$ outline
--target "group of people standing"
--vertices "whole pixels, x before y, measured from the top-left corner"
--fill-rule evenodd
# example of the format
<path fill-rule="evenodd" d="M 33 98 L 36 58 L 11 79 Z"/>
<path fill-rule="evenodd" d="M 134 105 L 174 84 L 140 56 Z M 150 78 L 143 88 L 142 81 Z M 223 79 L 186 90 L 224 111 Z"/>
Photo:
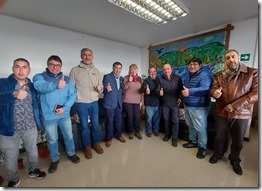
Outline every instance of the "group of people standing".
<path fill-rule="evenodd" d="M 86 159 L 92 159 L 92 148 L 100 155 L 104 152 L 100 145 L 98 128 L 99 122 L 99 114 L 98 97 L 99 93 L 104 93 L 103 106 L 106 112 L 106 132 L 105 143 L 106 147 L 110 147 L 114 137 L 122 143 L 127 142 L 122 135 L 121 122 L 121 110 L 125 111 L 127 115 L 128 137 L 130 141 L 135 136 L 142 140 L 140 125 L 140 112 L 143 103 L 145 107 L 145 131 L 146 137 L 159 136 L 160 118 L 164 119 L 164 134 L 163 141 L 171 140 L 172 146 L 177 147 L 179 124 L 179 107 L 183 104 L 185 111 L 185 117 L 189 130 L 189 142 L 182 145 L 185 149 L 198 147 L 197 158 L 205 158 L 207 141 L 207 118 L 211 96 L 216 99 L 216 107 L 215 120 L 216 136 L 214 144 L 214 153 L 210 159 L 209 163 L 215 163 L 222 158 L 228 147 L 228 135 L 231 134 L 232 140 L 229 159 L 235 173 L 242 174 L 239 155 L 243 145 L 243 140 L 249 119 L 252 115 L 253 104 L 258 100 L 258 70 L 240 63 L 239 54 L 236 50 L 231 49 L 225 52 L 225 69 L 212 77 L 208 72 L 203 69 L 201 60 L 195 57 L 188 61 L 188 73 L 184 81 L 174 73 L 170 64 L 164 64 L 163 69 L 163 76 L 157 77 L 157 69 L 151 66 L 148 70 L 148 76 L 144 81 L 138 74 L 138 66 L 132 63 L 129 67 L 129 73 L 125 77 L 121 77 L 122 65 L 119 61 L 112 64 L 112 72 L 102 76 L 93 63 L 93 51 L 87 48 L 83 48 L 80 55 L 81 59 L 80 64 L 71 69 L 68 77 L 61 72 L 62 61 L 59 56 L 53 55 L 48 58 L 46 71 L 33 76 L 33 82 L 27 77 L 31 71 L 29 62 L 24 57 L 14 60 L 12 69 L 13 73 L 7 78 L 0 79 L 0 144 L 5 156 L 4 164 L 9 187 L 16 187 L 20 182 L 18 174 L 17 161 L 19 154 L 19 146 L 21 138 L 27 153 L 28 159 L 29 177 L 43 179 L 47 174 L 38 168 L 37 135 L 37 128 L 45 128 L 51 163 L 47 172 L 52 173 L 56 171 L 59 163 L 58 138 L 58 127 L 60 128 L 68 157 L 74 163 L 78 163 L 81 159 L 76 155 L 72 131 L 72 125 L 70 115 L 70 110 L 73 104 L 76 103 L 76 110 L 80 121 L 81 133 L 81 139 L 84 146 L 84 155 Z M 88 126 L 88 119 L 92 125 Z"/>

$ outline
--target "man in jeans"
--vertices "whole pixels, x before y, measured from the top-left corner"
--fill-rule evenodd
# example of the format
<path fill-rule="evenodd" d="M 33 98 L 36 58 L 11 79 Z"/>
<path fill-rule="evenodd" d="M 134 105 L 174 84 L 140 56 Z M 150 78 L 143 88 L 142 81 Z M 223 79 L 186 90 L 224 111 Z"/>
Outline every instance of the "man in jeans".
<path fill-rule="evenodd" d="M 49 173 L 53 173 L 57 170 L 57 166 L 59 162 L 58 141 L 58 125 L 62 133 L 68 158 L 74 163 L 78 163 L 80 159 L 75 153 L 75 148 L 72 131 L 72 124 L 70 116 L 70 110 L 76 99 L 76 92 L 74 87 L 72 83 L 68 77 L 63 75 L 61 71 L 62 61 L 60 57 L 55 55 L 53 55 L 48 58 L 46 71 L 40 74 L 36 74 L 33 78 L 34 87 L 40 94 L 41 109 L 43 118 L 43 122 L 47 137 L 47 141 L 50 152 L 51 163 L 48 170 Z"/>
<path fill-rule="evenodd" d="M 206 154 L 207 136 L 207 117 L 209 109 L 211 99 L 209 94 L 209 90 L 212 82 L 212 76 L 208 72 L 203 69 L 202 65 L 202 61 L 198 58 L 195 57 L 188 61 L 188 74 L 184 80 L 184 84 L 182 92 L 185 109 L 185 119 L 187 124 L 189 128 L 189 142 L 182 145 L 185 148 L 193 148 L 198 147 L 197 158 L 201 159 L 205 158 Z"/>
<path fill-rule="evenodd" d="M 144 94 L 144 101 L 146 118 L 145 122 L 146 132 L 147 137 L 151 137 L 152 133 L 156 136 L 159 136 L 159 127 L 160 117 L 159 106 L 160 102 L 159 97 L 156 92 L 157 82 L 157 71 L 155 67 L 149 67 L 148 72 L 149 76 L 143 81 L 141 89 Z"/>
<path fill-rule="evenodd" d="M 0 147 L 2 148 L 5 158 L 4 165 L 6 173 L 6 178 L 9 182 L 7 187 L 17 187 L 20 182 L 17 162 L 19 155 L 19 147 L 21 139 L 27 152 L 28 159 L 29 177 L 33 177 L 37 179 L 43 179 L 46 175 L 46 173 L 38 169 L 38 152 L 36 144 L 37 144 L 37 127 L 40 128 L 41 126 L 37 101 L 37 93 L 33 86 L 32 82 L 27 77 L 31 71 L 29 62 L 23 58 L 19 58 L 14 61 L 12 69 L 13 73 L 7 78 L 0 79 Z"/>
<path fill-rule="evenodd" d="M 69 75 L 75 87 L 77 92 L 76 109 L 80 120 L 81 132 L 81 136 L 83 144 L 85 148 L 85 159 L 92 159 L 91 145 L 98 154 L 102 154 L 103 150 L 100 145 L 99 140 L 99 133 L 98 129 L 99 125 L 99 116 L 98 97 L 99 93 L 103 93 L 102 77 L 99 70 L 95 66 L 93 62 L 93 51 L 87 48 L 83 48 L 81 51 L 81 59 L 80 64 L 72 68 Z M 91 134 L 88 125 L 88 117 L 92 125 Z"/>

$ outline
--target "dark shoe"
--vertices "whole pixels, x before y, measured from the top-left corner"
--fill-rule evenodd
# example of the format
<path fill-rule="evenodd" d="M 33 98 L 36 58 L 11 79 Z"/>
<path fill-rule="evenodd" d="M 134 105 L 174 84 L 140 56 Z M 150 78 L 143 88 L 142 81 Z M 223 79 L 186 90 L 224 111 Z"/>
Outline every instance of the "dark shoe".
<path fill-rule="evenodd" d="M 21 180 L 16 180 L 18 181 L 9 181 L 7 187 L 16 187 L 20 184 Z"/>
<path fill-rule="evenodd" d="M 99 154 L 102 154 L 104 152 L 100 145 L 100 144 L 97 143 L 93 145 L 94 150 Z"/>
<path fill-rule="evenodd" d="M 32 178 L 35 178 L 39 180 L 45 178 L 46 174 L 44 171 L 40 171 L 38 168 L 34 168 L 36 169 L 29 171 L 29 172 L 28 176 Z"/>
<path fill-rule="evenodd" d="M 172 145 L 173 147 L 177 147 L 177 138 L 172 138 Z"/>
<path fill-rule="evenodd" d="M 120 142 L 125 143 L 126 141 L 121 135 L 118 139 Z"/>
<path fill-rule="evenodd" d="M 106 146 L 106 147 L 110 147 L 111 145 L 111 141 L 107 141 L 105 142 Z"/>
<path fill-rule="evenodd" d="M 140 133 L 135 133 L 135 135 L 138 139 L 142 139 L 142 137 Z"/>
<path fill-rule="evenodd" d="M 131 133 L 129 135 L 129 139 L 132 140 L 134 135 L 135 134 Z"/>
<path fill-rule="evenodd" d="M 209 160 L 210 163 L 213 164 L 217 163 L 219 159 L 220 160 L 222 158 L 215 155 L 212 155 Z"/>
<path fill-rule="evenodd" d="M 1 186 L 4 182 L 4 179 L 1 175 L 0 178 L 0 188 Z"/>
<path fill-rule="evenodd" d="M 59 162 L 59 160 L 58 160 L 54 162 L 51 162 L 50 166 L 49 167 L 48 172 L 51 173 L 55 172 L 57 170 L 57 166 Z"/>
<path fill-rule="evenodd" d="M 206 149 L 205 149 L 201 147 L 199 147 L 198 150 L 196 157 L 200 159 L 201 159 L 205 158 L 206 154 Z"/>
<path fill-rule="evenodd" d="M 191 142 L 193 141 L 189 141 L 189 142 L 182 145 L 184 148 L 197 148 L 198 146 L 198 144 L 196 143 Z"/>
<path fill-rule="evenodd" d="M 163 141 L 167 142 L 171 137 L 167 135 L 166 134 L 163 138 Z"/>
<path fill-rule="evenodd" d="M 146 132 L 146 136 L 149 137 L 151 137 L 152 133 L 148 132 Z"/>
<path fill-rule="evenodd" d="M 92 152 L 90 146 L 89 145 L 85 147 L 85 158 L 87 159 L 91 159 L 92 157 Z"/>
<path fill-rule="evenodd" d="M 234 172 L 239 175 L 242 175 L 243 171 L 242 173 L 242 169 L 239 163 L 234 162 L 230 162 L 231 166 L 232 164 L 233 170 Z"/>
<path fill-rule="evenodd" d="M 156 136 L 159 136 L 159 132 L 154 132 L 152 133 Z"/>
<path fill-rule="evenodd" d="M 80 158 L 75 154 L 72 156 L 67 157 L 70 158 L 68 159 L 72 161 L 71 162 L 75 163 L 79 163 L 80 162 Z"/>

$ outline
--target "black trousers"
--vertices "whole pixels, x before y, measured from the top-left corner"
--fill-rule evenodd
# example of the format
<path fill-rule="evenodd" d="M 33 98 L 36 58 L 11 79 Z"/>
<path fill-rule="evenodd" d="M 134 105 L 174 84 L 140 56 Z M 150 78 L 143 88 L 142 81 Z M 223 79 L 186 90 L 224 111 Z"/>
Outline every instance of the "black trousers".
<path fill-rule="evenodd" d="M 171 137 L 176 139 L 178 137 L 179 125 L 179 108 L 178 106 L 170 107 L 162 106 L 162 112 L 164 120 L 165 131 L 165 135 Z"/>
<path fill-rule="evenodd" d="M 227 151 L 230 138 L 232 139 L 231 145 L 231 149 L 230 154 L 228 158 L 231 162 L 234 162 L 239 163 L 241 160 L 239 156 L 241 151 L 243 147 L 243 141 L 244 137 L 247 127 L 249 119 L 238 119 L 228 118 L 217 116 L 215 116 L 215 123 L 216 135 L 214 145 L 214 155 L 218 156 L 219 157 L 223 157 L 224 153 Z"/>
<path fill-rule="evenodd" d="M 125 111 L 127 114 L 127 124 L 129 131 L 129 133 L 140 133 L 140 104 L 123 103 L 123 107 Z"/>

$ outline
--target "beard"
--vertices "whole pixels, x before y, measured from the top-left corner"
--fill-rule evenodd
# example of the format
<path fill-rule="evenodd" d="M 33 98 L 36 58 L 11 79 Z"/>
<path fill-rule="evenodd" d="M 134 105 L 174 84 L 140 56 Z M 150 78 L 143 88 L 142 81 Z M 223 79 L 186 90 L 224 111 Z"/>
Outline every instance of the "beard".
<path fill-rule="evenodd" d="M 233 63 L 228 64 L 227 68 L 231 71 L 232 71 L 232 72 L 237 70 L 239 66 L 240 65 L 234 62 L 231 62 Z"/>

